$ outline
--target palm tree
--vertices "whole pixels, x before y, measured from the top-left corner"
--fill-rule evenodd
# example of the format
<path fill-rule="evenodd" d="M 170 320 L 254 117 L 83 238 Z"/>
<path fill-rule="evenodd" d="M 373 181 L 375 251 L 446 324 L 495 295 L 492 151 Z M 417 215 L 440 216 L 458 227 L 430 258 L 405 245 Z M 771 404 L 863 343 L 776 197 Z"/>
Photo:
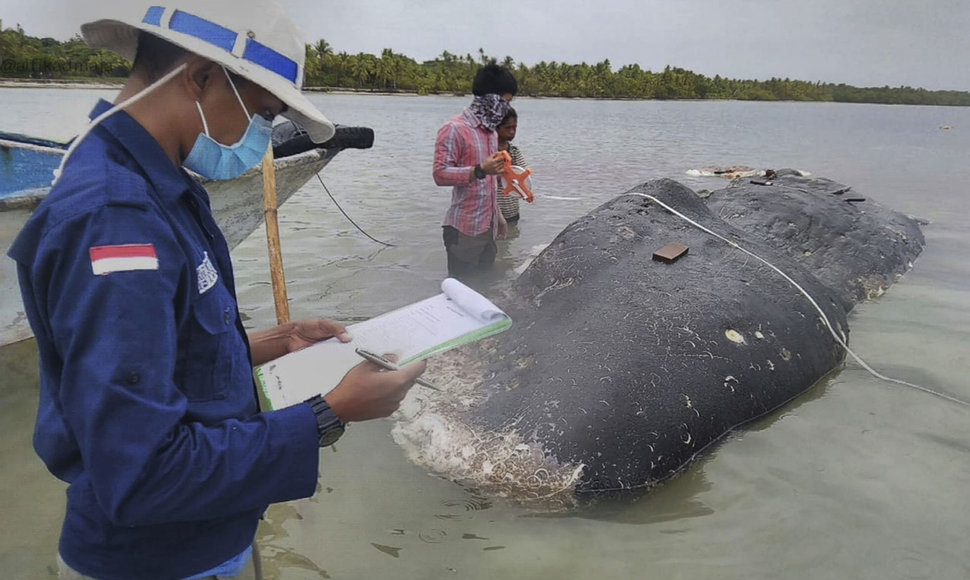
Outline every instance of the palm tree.
<path fill-rule="evenodd" d="M 395 68 L 394 64 L 395 56 L 391 49 L 387 48 L 382 50 L 381 58 L 377 61 L 376 73 L 378 80 L 382 82 L 385 89 L 388 87 L 389 81 L 393 82 L 394 87 L 396 88 Z"/>
<path fill-rule="evenodd" d="M 316 49 L 311 44 L 305 44 L 305 55 L 304 76 L 307 80 L 312 79 L 318 76 L 320 72 L 320 62 L 317 55 Z"/>
<path fill-rule="evenodd" d="M 316 51 L 318 57 L 323 58 L 326 56 L 332 55 L 334 53 L 332 45 L 323 39 L 319 39 L 314 47 Z"/>
<path fill-rule="evenodd" d="M 375 70 L 375 56 L 364 53 L 358 53 L 353 59 L 351 63 L 351 70 L 352 74 L 357 81 L 358 88 L 367 83 Z"/>

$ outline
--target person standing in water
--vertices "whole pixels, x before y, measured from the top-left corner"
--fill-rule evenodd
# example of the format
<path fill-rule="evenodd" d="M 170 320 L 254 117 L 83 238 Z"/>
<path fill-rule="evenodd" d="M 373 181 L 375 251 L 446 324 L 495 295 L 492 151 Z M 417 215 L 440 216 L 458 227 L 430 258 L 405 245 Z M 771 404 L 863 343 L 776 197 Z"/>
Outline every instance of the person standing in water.
<path fill-rule="evenodd" d="M 517 128 L 517 112 L 513 107 L 509 107 L 509 111 L 498 126 L 496 130 L 498 141 L 498 150 L 507 152 L 510 156 L 512 165 L 527 169 L 525 158 L 518 147 L 511 142 L 515 139 Z M 508 224 L 517 224 L 520 218 L 519 205 L 519 196 L 514 191 L 506 195 L 503 191 L 507 185 L 500 176 L 498 182 L 498 203 L 500 211 Z"/>
<path fill-rule="evenodd" d="M 99 3 L 103 10 L 80 28 L 87 43 L 133 61 L 131 74 L 114 103 L 101 100 L 90 113 L 93 120 L 67 151 L 55 184 L 21 231 L 8 253 L 17 263 L 21 292 L 40 356 L 40 396 L 33 446 L 52 474 L 69 484 L 58 552 L 60 579 L 153 580 L 218 578 L 259 579 L 261 574 L 253 538 L 268 504 L 313 496 L 318 486 L 320 447 L 334 443 L 348 423 L 387 416 L 395 410 L 425 366 L 423 362 L 388 373 L 370 361 L 352 368 L 337 385 L 319 384 L 321 395 L 278 411 L 260 412 L 252 368 L 327 338 L 351 341 L 343 326 L 326 320 L 305 320 L 247 334 L 240 318 L 228 245 L 212 214 L 208 194 L 186 169 L 210 179 L 230 180 L 259 163 L 270 145 L 272 120 L 281 114 L 303 126 L 316 144 L 331 138 L 335 127 L 301 93 L 306 45 L 294 23 L 271 0 L 175 0 L 151 6 L 138 2 Z"/>
<path fill-rule="evenodd" d="M 497 178 L 504 166 L 504 158 L 498 153 L 496 129 L 510 107 L 510 102 L 517 91 L 517 81 L 509 70 L 494 63 L 489 63 L 478 70 L 472 86 L 473 102 L 439 129 L 437 136 L 434 156 L 433 177 L 438 186 L 452 186 L 451 204 L 446 212 L 442 227 L 449 276 L 460 277 L 492 267 L 497 251 L 495 239 L 505 237 L 508 225 L 498 208 L 497 195 Z"/>

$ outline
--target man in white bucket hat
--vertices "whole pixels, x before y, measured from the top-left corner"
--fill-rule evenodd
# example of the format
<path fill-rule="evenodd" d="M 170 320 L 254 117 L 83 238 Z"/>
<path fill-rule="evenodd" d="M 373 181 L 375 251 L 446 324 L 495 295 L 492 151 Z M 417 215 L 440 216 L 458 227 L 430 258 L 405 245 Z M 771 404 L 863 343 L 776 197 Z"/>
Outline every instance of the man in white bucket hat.
<path fill-rule="evenodd" d="M 278 411 L 259 413 L 251 368 L 330 336 L 350 341 L 342 326 L 323 320 L 302 321 L 247 335 L 239 317 L 228 247 L 211 214 L 206 192 L 182 167 L 214 179 L 228 179 L 255 165 L 268 148 L 271 119 L 282 114 L 299 123 L 318 143 L 332 136 L 334 126 L 301 95 L 305 44 L 293 24 L 272 2 L 249 0 L 173 0 L 170 4 L 111 3 L 113 13 L 81 26 L 86 41 L 133 59 L 132 74 L 114 104 L 102 101 L 93 109 L 91 126 L 72 145 L 53 188 L 22 230 L 9 253 L 16 260 L 23 298 L 40 353 L 41 391 L 34 445 L 52 474 L 69 483 L 66 513 L 59 546 L 60 578 L 132 579 L 259 578 L 258 555 L 252 548 L 258 522 L 268 504 L 311 496 L 317 487 L 319 447 L 336 441 L 346 423 L 386 416 L 394 411 L 424 367 L 424 362 L 386 373 L 368 361 L 349 371 L 339 385 L 319 385 L 326 394 Z"/>

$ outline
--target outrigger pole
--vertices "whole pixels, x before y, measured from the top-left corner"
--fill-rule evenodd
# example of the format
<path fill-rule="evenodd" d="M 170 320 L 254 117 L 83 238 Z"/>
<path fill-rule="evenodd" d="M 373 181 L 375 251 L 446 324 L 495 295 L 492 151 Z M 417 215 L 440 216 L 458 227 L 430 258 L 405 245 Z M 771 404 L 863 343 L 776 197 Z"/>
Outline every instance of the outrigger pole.
<path fill-rule="evenodd" d="M 262 161 L 262 166 L 264 193 L 264 214 L 272 285 L 277 323 L 282 324 L 289 322 L 290 317 L 282 258 L 278 221 L 278 209 L 275 168 L 272 144 L 271 142 Z"/>

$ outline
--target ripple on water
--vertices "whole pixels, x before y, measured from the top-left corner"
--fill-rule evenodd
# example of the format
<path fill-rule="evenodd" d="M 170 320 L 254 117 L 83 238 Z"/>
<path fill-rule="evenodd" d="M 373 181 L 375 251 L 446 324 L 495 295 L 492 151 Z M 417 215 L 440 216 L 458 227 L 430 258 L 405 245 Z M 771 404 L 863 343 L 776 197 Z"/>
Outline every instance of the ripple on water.
<path fill-rule="evenodd" d="M 426 543 L 432 543 L 432 544 L 444 542 L 447 538 L 447 534 L 444 530 L 432 528 L 434 529 L 419 531 L 418 536 L 420 540 Z"/>

